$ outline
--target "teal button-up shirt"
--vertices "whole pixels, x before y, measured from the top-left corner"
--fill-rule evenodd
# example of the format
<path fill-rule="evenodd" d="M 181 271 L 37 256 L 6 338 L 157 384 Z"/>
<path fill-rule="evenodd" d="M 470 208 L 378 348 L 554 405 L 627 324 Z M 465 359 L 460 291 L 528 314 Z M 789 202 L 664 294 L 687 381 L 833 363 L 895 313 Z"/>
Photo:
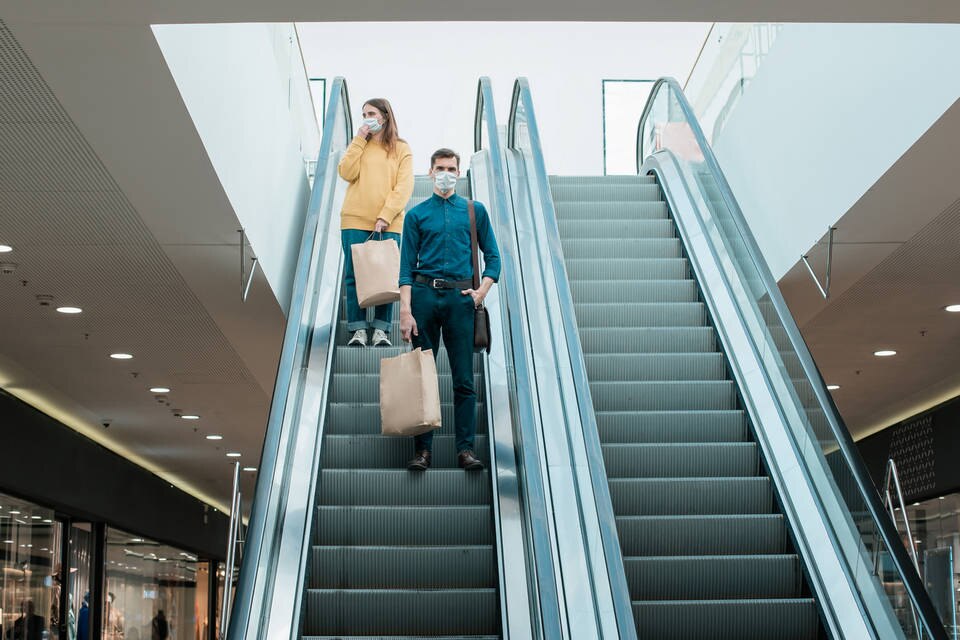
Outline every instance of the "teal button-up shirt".
<path fill-rule="evenodd" d="M 407 212 L 404 221 L 399 281 L 399 285 L 413 285 L 415 276 L 420 275 L 430 278 L 457 281 L 470 280 L 473 276 L 469 216 L 466 199 L 456 194 L 445 199 L 435 194 Z M 499 279 L 501 266 L 497 244 L 491 226 L 488 213 L 483 204 L 474 200 L 477 230 L 478 246 L 484 257 L 484 269 L 481 277 L 489 277 L 495 281 Z"/>

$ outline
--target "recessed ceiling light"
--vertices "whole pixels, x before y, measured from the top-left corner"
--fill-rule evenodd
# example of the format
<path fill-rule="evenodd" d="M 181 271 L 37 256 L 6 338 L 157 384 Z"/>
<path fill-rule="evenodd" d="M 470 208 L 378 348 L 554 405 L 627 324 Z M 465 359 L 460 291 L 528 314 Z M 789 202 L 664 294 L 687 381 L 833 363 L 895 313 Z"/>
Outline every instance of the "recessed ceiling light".
<path fill-rule="evenodd" d="M 206 439 L 211 440 L 222 440 L 224 436 L 216 434 L 206 435 Z"/>
<path fill-rule="evenodd" d="M 894 350 L 879 350 L 875 352 L 874 351 L 874 355 L 878 357 L 888 357 L 896 355 L 898 353 Z"/>
<path fill-rule="evenodd" d="M 245 467 L 244 466 L 243 471 L 248 472 L 256 472 L 258 468 L 254 467 Z"/>
<path fill-rule="evenodd" d="M 239 452 L 229 452 L 225 455 L 228 457 L 235 458 L 241 457 L 243 455 Z"/>
<path fill-rule="evenodd" d="M 170 388 L 164 387 L 152 387 L 151 389 L 150 387 L 150 392 L 157 394 L 165 394 L 170 392 Z"/>
<path fill-rule="evenodd" d="M 56 311 L 63 314 L 78 314 L 82 313 L 82 309 L 78 307 L 67 306 L 56 307 Z"/>
<path fill-rule="evenodd" d="M 952 304 L 945 307 L 945 311 L 953 313 L 960 313 L 960 304 Z"/>
<path fill-rule="evenodd" d="M 831 390 L 836 390 L 840 388 L 840 385 L 833 384 L 829 384 L 828 386 L 827 384 L 827 389 L 833 391 Z"/>
<path fill-rule="evenodd" d="M 12 247 L 8 245 L 0 244 L 0 253 L 7 253 L 13 251 Z"/>
<path fill-rule="evenodd" d="M 199 415 L 191 414 L 187 414 L 179 416 L 184 420 L 199 420 L 200 416 Z"/>
<path fill-rule="evenodd" d="M 132 354 L 122 353 L 114 353 L 109 355 L 112 359 L 123 360 L 128 360 L 133 358 Z"/>

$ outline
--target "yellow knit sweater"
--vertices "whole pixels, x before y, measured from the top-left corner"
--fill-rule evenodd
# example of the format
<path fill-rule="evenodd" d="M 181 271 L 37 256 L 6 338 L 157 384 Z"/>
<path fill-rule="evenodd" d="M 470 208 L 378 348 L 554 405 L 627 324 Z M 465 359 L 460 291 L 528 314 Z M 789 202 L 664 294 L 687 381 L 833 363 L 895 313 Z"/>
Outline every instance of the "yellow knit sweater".
<path fill-rule="evenodd" d="M 402 233 L 404 208 L 412 196 L 414 185 L 411 150 L 408 144 L 402 141 L 397 142 L 394 154 L 388 156 L 384 147 L 375 140 L 367 140 L 362 136 L 356 136 L 349 145 L 339 164 L 339 175 L 350 183 L 344 201 L 341 214 L 341 228 L 372 231 L 379 217 L 390 223 L 387 232 Z"/>

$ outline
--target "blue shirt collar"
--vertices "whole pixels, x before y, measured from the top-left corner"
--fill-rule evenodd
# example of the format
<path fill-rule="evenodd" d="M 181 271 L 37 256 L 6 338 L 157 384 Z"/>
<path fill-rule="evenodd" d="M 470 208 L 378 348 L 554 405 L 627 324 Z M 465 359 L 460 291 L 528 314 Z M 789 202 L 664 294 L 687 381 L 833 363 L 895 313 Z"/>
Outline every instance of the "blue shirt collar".
<path fill-rule="evenodd" d="M 456 193 L 454 193 L 447 198 L 443 198 L 434 192 L 431 196 L 432 200 L 435 205 L 442 205 L 444 201 L 448 201 L 452 206 L 458 206 L 464 199 Z"/>

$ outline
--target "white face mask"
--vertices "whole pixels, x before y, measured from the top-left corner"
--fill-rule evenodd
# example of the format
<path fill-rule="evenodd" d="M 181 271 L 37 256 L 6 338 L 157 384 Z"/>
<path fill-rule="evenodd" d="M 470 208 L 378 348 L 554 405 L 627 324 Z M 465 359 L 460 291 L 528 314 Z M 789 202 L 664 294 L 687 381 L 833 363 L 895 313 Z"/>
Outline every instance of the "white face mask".
<path fill-rule="evenodd" d="M 452 190 L 456 185 L 458 177 L 453 172 L 440 171 L 435 174 L 434 179 L 435 185 L 440 191 L 445 193 Z"/>
<path fill-rule="evenodd" d="M 363 125 L 366 125 L 369 129 L 370 133 L 374 133 L 379 132 L 382 128 L 382 124 L 375 118 L 367 118 L 363 120 Z"/>

